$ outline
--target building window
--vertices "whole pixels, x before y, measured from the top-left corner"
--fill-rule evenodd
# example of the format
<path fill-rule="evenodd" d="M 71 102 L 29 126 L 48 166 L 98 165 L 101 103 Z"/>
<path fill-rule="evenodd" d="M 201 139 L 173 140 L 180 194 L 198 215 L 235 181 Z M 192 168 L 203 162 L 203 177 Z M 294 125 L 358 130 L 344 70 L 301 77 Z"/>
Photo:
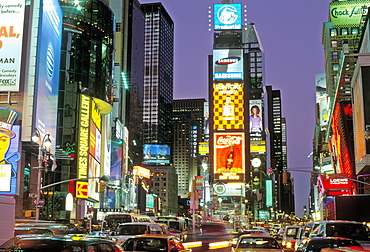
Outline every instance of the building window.
<path fill-rule="evenodd" d="M 331 43 L 331 47 L 334 47 L 332 48 L 337 47 L 338 47 L 338 41 L 336 40 L 332 40 Z"/>
<path fill-rule="evenodd" d="M 341 35 L 348 35 L 348 29 L 346 28 L 341 28 Z"/>
<path fill-rule="evenodd" d="M 332 59 L 339 59 L 339 53 L 337 51 L 333 51 L 335 52 L 332 52 Z"/>
<path fill-rule="evenodd" d="M 339 64 L 333 64 L 333 71 L 339 71 Z"/>
<path fill-rule="evenodd" d="M 358 35 L 359 33 L 359 29 L 357 28 L 352 28 L 351 34 L 354 35 Z"/>
<path fill-rule="evenodd" d="M 330 29 L 330 36 L 337 36 L 337 29 Z"/>

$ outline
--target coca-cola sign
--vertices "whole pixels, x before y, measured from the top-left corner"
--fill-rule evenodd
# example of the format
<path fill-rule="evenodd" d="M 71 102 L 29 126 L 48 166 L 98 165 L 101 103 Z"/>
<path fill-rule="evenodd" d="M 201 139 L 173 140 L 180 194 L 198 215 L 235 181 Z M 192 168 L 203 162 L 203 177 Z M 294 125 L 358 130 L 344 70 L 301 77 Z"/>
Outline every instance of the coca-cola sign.
<path fill-rule="evenodd" d="M 221 180 L 243 180 L 245 176 L 240 176 L 245 173 L 245 137 L 244 133 L 215 133 L 214 136 L 214 172 L 217 178 Z"/>

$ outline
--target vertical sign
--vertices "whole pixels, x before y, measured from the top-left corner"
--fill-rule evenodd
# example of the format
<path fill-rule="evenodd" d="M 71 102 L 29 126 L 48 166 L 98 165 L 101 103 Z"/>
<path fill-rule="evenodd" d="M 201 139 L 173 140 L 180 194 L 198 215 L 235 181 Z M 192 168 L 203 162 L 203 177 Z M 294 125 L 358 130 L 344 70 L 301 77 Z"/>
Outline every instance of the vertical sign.
<path fill-rule="evenodd" d="M 213 128 L 216 130 L 225 130 L 244 129 L 244 87 L 243 83 L 214 83 L 213 86 Z"/>
<path fill-rule="evenodd" d="M 242 6 L 239 2 L 234 4 L 214 4 L 214 30 L 229 30 L 242 29 Z"/>
<path fill-rule="evenodd" d="M 83 95 L 81 95 L 80 100 L 80 110 L 79 133 L 79 138 L 78 161 L 78 178 L 81 179 L 87 179 L 88 175 L 89 150 L 89 141 L 90 107 L 90 97 Z"/>
<path fill-rule="evenodd" d="M 244 180 L 244 176 L 242 176 L 245 172 L 245 137 L 244 133 L 214 133 L 214 170 L 215 178 L 221 180 L 239 181 Z"/>
<path fill-rule="evenodd" d="M 19 91 L 20 72 L 21 64 L 22 41 L 23 37 L 23 27 L 24 19 L 25 1 L 23 0 L 1 0 L 0 3 L 1 10 L 0 21 L 1 25 L 0 32 L 0 63 L 1 67 L 0 74 L 0 91 Z"/>
<path fill-rule="evenodd" d="M 41 139 L 45 134 L 49 134 L 52 141 L 51 153 L 54 153 L 55 148 L 55 144 L 57 117 L 57 111 L 59 80 L 60 62 L 62 23 L 62 12 L 58 0 L 44 0 L 41 7 L 37 52 L 36 76 L 35 93 L 35 116 L 34 120 L 35 126 L 41 134 Z"/>

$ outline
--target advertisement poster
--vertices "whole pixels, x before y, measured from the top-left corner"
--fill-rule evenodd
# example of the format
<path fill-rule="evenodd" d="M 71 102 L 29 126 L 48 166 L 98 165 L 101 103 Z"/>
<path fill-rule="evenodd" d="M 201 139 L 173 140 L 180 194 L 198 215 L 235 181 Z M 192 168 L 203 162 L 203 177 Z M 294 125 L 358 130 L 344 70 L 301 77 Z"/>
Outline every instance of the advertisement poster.
<path fill-rule="evenodd" d="M 57 114 L 57 110 L 59 81 L 60 63 L 62 20 L 62 12 L 58 0 L 45 0 L 42 5 L 40 17 L 37 51 L 36 77 L 35 92 L 35 112 L 34 117 L 35 128 L 37 128 L 41 134 L 41 139 L 45 134 L 49 134 L 52 142 L 51 153 L 55 153 Z"/>
<path fill-rule="evenodd" d="M 144 159 L 143 163 L 149 165 L 169 165 L 171 156 L 170 155 L 170 147 L 167 145 L 144 144 L 144 148 L 143 152 L 144 156 L 143 159 Z"/>
<path fill-rule="evenodd" d="M 250 116 L 249 117 L 250 122 L 249 125 L 250 129 L 250 133 L 262 133 L 263 128 L 263 124 L 262 117 L 263 119 L 262 110 L 262 100 L 250 100 L 249 105 Z"/>
<path fill-rule="evenodd" d="M 15 195 L 17 192 L 17 182 L 18 166 L 18 162 L 21 156 L 19 152 L 19 137 L 20 125 L 13 125 L 17 116 L 16 112 L 10 109 L 6 108 L 0 108 L 0 164 L 0 194 Z"/>
<path fill-rule="evenodd" d="M 25 6 L 25 0 L 0 0 L 1 10 L 0 21 L 1 25 L 0 46 L 0 62 L 1 66 L 0 79 L 0 92 L 9 91 L 19 91 L 21 64 L 22 43 L 23 37 L 23 29 Z"/>
<path fill-rule="evenodd" d="M 352 24 L 356 26 L 360 25 L 362 17 L 367 15 L 368 9 L 370 7 L 370 3 L 367 1 L 346 1 L 344 2 L 342 1 L 330 2 L 330 21 L 336 25 L 342 25 L 346 27 L 351 27 Z M 341 35 L 347 35 L 346 33 Z"/>
<path fill-rule="evenodd" d="M 243 83 L 218 83 L 213 83 L 213 128 L 216 130 L 225 130 L 244 129 L 244 87 Z"/>
<path fill-rule="evenodd" d="M 222 176 L 219 176 L 219 179 L 232 180 L 238 180 L 242 178 L 238 174 L 245 174 L 245 137 L 244 133 L 215 133 L 214 136 L 214 174 L 222 174 Z"/>
<path fill-rule="evenodd" d="M 213 50 L 213 60 L 214 62 L 213 67 L 214 79 L 243 79 L 243 51 L 240 49 L 224 49 L 220 50 Z"/>

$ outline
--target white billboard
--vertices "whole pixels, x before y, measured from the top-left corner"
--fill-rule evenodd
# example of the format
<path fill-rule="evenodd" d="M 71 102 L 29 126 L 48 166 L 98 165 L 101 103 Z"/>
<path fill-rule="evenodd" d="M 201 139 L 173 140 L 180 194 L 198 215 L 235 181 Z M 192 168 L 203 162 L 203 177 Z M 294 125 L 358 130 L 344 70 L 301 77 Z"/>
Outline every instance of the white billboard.
<path fill-rule="evenodd" d="M 25 4 L 25 0 L 0 0 L 0 7 L 1 11 L 0 20 L 1 25 L 0 30 L 0 92 L 5 91 L 19 91 L 20 74 L 23 30 Z"/>

